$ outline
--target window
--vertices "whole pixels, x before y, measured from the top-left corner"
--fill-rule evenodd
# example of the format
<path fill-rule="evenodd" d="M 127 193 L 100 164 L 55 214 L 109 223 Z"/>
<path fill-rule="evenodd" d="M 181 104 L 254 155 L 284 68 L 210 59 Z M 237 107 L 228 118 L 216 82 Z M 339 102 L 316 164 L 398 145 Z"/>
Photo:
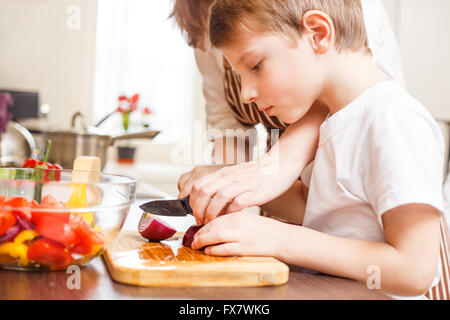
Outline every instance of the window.
<path fill-rule="evenodd" d="M 131 95 L 138 92 L 141 96 L 141 104 L 150 107 L 154 112 L 151 125 L 153 129 L 161 130 L 170 141 L 177 141 L 186 132 L 190 132 L 193 119 L 194 102 L 199 89 L 195 75 L 196 68 L 193 50 L 186 43 L 173 20 L 168 18 L 172 5 L 172 1 L 124 0 L 98 0 L 97 23 L 96 57 L 93 110 L 93 118 L 95 123 L 117 108 L 117 97 L 122 94 Z M 120 118 L 118 114 L 105 121 L 102 127 L 106 129 L 112 134 L 121 134 Z M 139 117 L 136 113 L 134 120 Z"/>

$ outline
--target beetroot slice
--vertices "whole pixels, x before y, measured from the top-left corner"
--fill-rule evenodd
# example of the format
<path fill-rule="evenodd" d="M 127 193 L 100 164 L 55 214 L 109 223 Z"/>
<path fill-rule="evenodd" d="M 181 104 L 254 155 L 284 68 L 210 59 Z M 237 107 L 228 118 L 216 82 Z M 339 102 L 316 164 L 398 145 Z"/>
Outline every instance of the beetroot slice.
<path fill-rule="evenodd" d="M 192 226 L 186 231 L 182 241 L 183 246 L 187 247 L 191 247 L 191 245 L 194 239 L 194 237 L 197 231 L 201 229 L 204 226 L 199 226 L 196 225 Z"/>
<path fill-rule="evenodd" d="M 177 231 L 167 223 L 157 218 L 153 215 L 147 214 L 149 213 L 144 212 L 139 222 L 138 230 L 142 236 L 150 241 L 161 241 L 169 238 L 173 236 Z"/>

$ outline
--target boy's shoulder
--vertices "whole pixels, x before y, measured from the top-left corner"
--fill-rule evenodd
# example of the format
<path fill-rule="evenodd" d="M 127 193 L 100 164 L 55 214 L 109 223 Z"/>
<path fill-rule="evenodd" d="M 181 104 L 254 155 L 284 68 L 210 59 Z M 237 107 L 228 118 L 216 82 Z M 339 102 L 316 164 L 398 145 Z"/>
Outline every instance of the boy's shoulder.
<path fill-rule="evenodd" d="M 372 99 L 368 101 L 364 110 L 363 122 L 368 134 L 369 140 L 375 143 L 387 144 L 402 141 L 409 144 L 423 144 L 436 142 L 441 150 L 444 144 L 442 131 L 434 118 L 427 108 L 407 91 L 400 83 L 393 81 L 384 85 L 372 93 Z"/>
<path fill-rule="evenodd" d="M 422 123 L 437 127 L 437 124 L 429 110 L 419 101 L 414 97 L 397 81 L 386 81 L 385 83 L 381 83 L 376 90 L 374 90 L 367 101 L 365 110 L 364 111 L 364 118 L 367 120 L 368 124 L 377 120 L 389 123 L 391 119 L 395 124 L 410 123 L 412 128 L 417 123 Z"/>

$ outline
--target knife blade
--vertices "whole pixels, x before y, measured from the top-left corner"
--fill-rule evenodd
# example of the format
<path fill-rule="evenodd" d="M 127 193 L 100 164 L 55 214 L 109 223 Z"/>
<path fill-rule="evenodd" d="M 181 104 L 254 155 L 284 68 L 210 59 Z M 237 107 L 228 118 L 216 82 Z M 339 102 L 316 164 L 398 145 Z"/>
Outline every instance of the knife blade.
<path fill-rule="evenodd" d="M 155 215 L 168 216 L 185 216 L 192 213 L 192 209 L 189 204 L 190 197 L 188 195 L 187 197 L 175 200 L 161 200 L 151 201 L 143 204 L 139 207 L 144 211 Z"/>

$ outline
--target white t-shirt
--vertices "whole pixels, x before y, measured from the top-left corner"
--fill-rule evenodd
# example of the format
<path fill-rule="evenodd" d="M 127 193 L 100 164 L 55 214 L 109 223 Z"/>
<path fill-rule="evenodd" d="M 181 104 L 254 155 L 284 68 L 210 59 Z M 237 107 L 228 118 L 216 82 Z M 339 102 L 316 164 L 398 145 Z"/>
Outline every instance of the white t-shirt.
<path fill-rule="evenodd" d="M 344 108 L 328 118 L 321 126 L 319 144 L 310 180 L 308 199 L 303 224 L 306 227 L 339 237 L 369 241 L 386 242 L 382 220 L 383 213 L 399 206 L 412 203 L 428 204 L 438 209 L 442 215 L 444 211 L 442 191 L 444 156 L 444 142 L 441 130 L 429 112 L 396 81 L 384 81 L 373 86 Z M 441 276 L 438 272 L 433 286 Z"/>
<path fill-rule="evenodd" d="M 213 49 L 206 51 L 197 48 L 195 51 L 196 62 L 203 79 L 203 93 L 206 103 L 205 107 L 208 125 L 211 127 L 219 130 L 225 135 L 227 134 L 226 129 L 245 129 L 247 128 L 236 120 L 225 98 L 224 85 L 224 76 L 223 55 L 219 50 Z M 373 61 L 377 67 L 381 70 L 391 79 L 397 80 L 404 85 L 404 81 L 399 48 L 390 22 L 384 6 L 382 0 L 363 0 L 362 5 L 369 45 L 373 55 Z"/>

